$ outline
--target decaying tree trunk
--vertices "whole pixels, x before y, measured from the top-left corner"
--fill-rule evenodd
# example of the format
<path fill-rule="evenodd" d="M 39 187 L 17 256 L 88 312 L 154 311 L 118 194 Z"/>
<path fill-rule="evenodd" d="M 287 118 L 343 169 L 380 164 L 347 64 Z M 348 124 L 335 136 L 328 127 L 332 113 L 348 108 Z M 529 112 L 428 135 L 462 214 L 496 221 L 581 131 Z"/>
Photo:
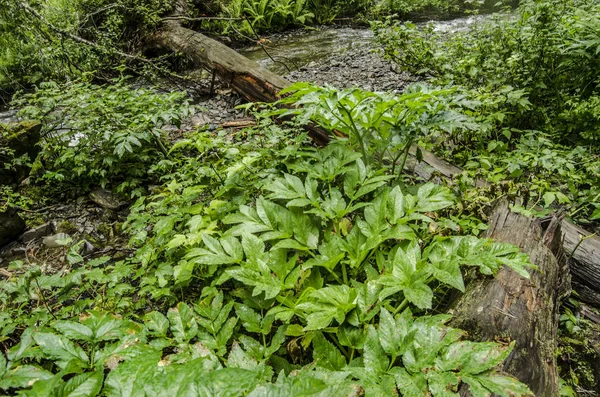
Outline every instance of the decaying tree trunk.
<path fill-rule="evenodd" d="M 212 71 L 222 80 L 228 83 L 239 93 L 250 101 L 272 102 L 278 98 L 279 91 L 290 85 L 288 81 L 276 74 L 262 67 L 223 44 L 202 34 L 182 26 L 176 21 L 168 20 L 163 23 L 163 27 L 152 39 L 153 43 L 162 47 L 183 53 L 193 61 L 198 67 L 202 67 Z"/>
<path fill-rule="evenodd" d="M 467 330 L 474 339 L 515 341 L 515 347 L 504 364 L 504 370 L 528 385 L 537 397 L 558 397 L 558 376 L 556 362 L 557 339 L 560 297 L 568 292 L 568 269 L 561 243 L 560 221 L 555 217 L 544 233 L 539 221 L 510 211 L 506 201 L 500 203 L 491 216 L 487 235 L 495 240 L 515 244 L 530 256 L 531 262 L 537 266 L 537 270 L 532 271 L 530 279 L 525 279 L 506 267 L 499 272 L 496 278 L 484 277 L 469 282 L 465 293 L 454 302 L 452 325 Z"/>
<path fill-rule="evenodd" d="M 574 289 L 578 291 L 580 298 L 584 301 L 600 308 L 600 237 L 594 236 L 587 231 L 569 222 L 563 222 L 562 227 L 564 235 L 564 248 L 570 263 Z"/>

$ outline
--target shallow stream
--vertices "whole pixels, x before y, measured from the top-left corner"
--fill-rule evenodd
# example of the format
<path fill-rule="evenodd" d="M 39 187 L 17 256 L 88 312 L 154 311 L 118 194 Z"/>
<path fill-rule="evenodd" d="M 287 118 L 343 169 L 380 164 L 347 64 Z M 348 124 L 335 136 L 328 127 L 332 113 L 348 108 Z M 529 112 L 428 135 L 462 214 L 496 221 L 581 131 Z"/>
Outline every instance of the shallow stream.
<path fill-rule="evenodd" d="M 263 46 L 256 46 L 244 49 L 239 52 L 276 73 L 285 74 L 305 67 L 313 62 L 318 63 L 333 57 L 339 56 L 354 52 L 375 49 L 375 44 L 373 34 L 369 28 L 352 28 L 348 27 L 336 28 L 319 28 L 295 31 L 286 34 L 276 35 L 267 40 Z M 477 15 L 445 21 L 431 21 L 435 26 L 436 30 L 447 32 L 448 34 L 467 29 L 474 24 L 488 17 L 487 15 Z"/>

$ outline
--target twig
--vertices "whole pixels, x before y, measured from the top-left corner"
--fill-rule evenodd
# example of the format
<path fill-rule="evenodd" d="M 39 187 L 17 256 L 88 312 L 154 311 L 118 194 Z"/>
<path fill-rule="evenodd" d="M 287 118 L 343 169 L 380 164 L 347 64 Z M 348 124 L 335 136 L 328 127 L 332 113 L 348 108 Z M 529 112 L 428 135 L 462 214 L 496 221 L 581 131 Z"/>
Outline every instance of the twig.
<path fill-rule="evenodd" d="M 595 237 L 597 233 L 593 233 L 587 236 L 580 236 L 580 240 L 574 248 L 570 254 L 567 260 L 570 261 L 572 258 L 574 254 L 581 244 L 586 240 L 590 238 Z"/>

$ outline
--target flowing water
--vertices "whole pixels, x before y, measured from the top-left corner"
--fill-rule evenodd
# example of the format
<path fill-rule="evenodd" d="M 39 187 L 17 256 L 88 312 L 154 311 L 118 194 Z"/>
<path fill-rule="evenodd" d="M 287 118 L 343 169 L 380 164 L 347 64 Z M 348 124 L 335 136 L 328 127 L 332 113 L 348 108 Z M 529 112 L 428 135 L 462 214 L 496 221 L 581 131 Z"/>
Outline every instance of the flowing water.
<path fill-rule="evenodd" d="M 320 62 L 330 58 L 355 51 L 375 48 L 373 33 L 369 28 L 356 28 L 345 27 L 341 28 L 320 28 L 311 30 L 299 31 L 288 34 L 276 35 L 264 44 L 266 51 L 260 45 L 239 51 L 244 55 L 276 73 L 285 74 L 291 70 L 296 70 L 313 62 Z M 484 15 L 477 15 L 445 21 L 432 21 L 438 31 L 451 33 L 467 29 L 490 16 Z"/>

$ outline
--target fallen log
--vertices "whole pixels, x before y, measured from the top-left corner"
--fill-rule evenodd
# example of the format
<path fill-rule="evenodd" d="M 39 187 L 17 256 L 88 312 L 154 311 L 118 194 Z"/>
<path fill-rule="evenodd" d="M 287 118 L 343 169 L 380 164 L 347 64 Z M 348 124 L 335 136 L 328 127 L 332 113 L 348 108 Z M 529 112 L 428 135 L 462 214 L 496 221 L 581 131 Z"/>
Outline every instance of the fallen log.
<path fill-rule="evenodd" d="M 260 66 L 234 50 L 219 42 L 202 34 L 186 28 L 174 20 L 166 20 L 159 31 L 151 39 L 152 44 L 185 54 L 196 66 L 205 68 L 215 73 L 220 79 L 229 84 L 239 93 L 248 100 L 254 102 L 271 102 L 277 100 L 279 91 L 291 84 L 291 83 L 274 73 Z"/>
<path fill-rule="evenodd" d="M 563 221 L 562 227 L 564 235 L 564 249 L 570 260 L 571 264 L 571 272 L 575 283 L 587 288 L 581 288 L 580 296 L 587 302 L 600 308 L 600 237 L 596 236 L 589 232 L 567 221 Z"/>
<path fill-rule="evenodd" d="M 507 202 L 503 201 L 497 206 L 490 219 L 487 235 L 495 240 L 516 244 L 524 252 L 530 255 L 530 260 L 538 268 L 530 273 L 530 279 L 525 279 L 507 267 L 501 269 L 495 278 L 481 277 L 470 282 L 465 292 L 452 305 L 453 325 L 469 331 L 475 340 L 488 340 L 515 341 L 515 347 L 503 365 L 503 370 L 513 375 L 528 386 L 537 397 L 554 397 L 559 395 L 559 377 L 557 372 L 556 357 L 560 298 L 568 292 L 568 270 L 561 242 L 560 220 L 555 217 L 545 232 L 542 228 L 540 221 L 511 212 Z"/>
<path fill-rule="evenodd" d="M 580 300 L 600 308 L 600 238 L 574 224 L 566 219 L 562 219 L 561 224 L 564 252 L 566 253 L 573 278 L 573 288 L 579 295 Z M 414 155 L 416 148 L 411 148 L 412 155 L 407 162 L 406 170 L 425 180 L 440 183 L 445 179 L 451 179 L 462 173 L 462 169 L 439 158 L 430 152 L 421 149 L 423 160 L 419 162 Z M 485 186 L 487 182 L 480 179 L 474 182 L 478 186 Z"/>

